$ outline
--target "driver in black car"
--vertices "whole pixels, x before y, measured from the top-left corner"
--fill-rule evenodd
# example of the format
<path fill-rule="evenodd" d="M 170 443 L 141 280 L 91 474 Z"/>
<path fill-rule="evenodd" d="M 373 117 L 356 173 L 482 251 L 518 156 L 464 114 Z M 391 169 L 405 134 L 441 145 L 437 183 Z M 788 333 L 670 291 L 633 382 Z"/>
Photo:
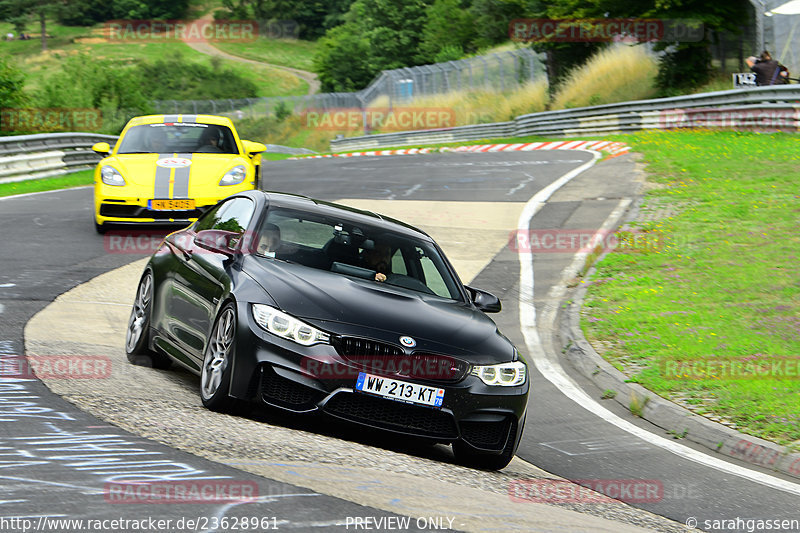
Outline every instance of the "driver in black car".
<path fill-rule="evenodd" d="M 386 244 L 380 244 L 376 243 L 372 248 L 364 248 L 361 259 L 363 267 L 376 271 L 375 280 L 381 282 L 386 281 L 387 275 L 391 273 L 391 247 Z"/>

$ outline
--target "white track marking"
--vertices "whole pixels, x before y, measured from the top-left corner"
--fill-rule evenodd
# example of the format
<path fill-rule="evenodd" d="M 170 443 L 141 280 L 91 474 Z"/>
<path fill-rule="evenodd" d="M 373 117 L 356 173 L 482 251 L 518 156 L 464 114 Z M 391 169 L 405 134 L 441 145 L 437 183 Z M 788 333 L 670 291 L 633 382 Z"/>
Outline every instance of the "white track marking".
<path fill-rule="evenodd" d="M 93 184 L 88 186 L 82 186 L 66 188 L 35 192 L 8 196 L 0 197 L 0 201 L 2 201 L 21 198 L 52 193 L 83 189 L 93 188 Z"/>
<path fill-rule="evenodd" d="M 650 432 L 631 423 L 608 410 L 588 395 L 567 374 L 552 354 L 545 352 L 537 327 L 537 319 L 533 296 L 534 290 L 533 253 L 519 252 L 520 272 L 519 309 L 521 329 L 530 357 L 541 374 L 565 395 L 583 408 L 607 422 L 648 443 L 666 450 L 685 459 L 779 490 L 800 496 L 800 485 L 721 460 Z M 529 231 L 531 219 L 556 190 L 584 171 L 594 165 L 599 158 L 599 153 L 591 152 L 594 156 L 592 160 L 569 172 L 535 195 L 528 201 L 518 221 L 518 231 L 523 232 Z M 540 326 L 546 330 L 552 329 L 555 319 L 555 309 L 547 309 Z"/>

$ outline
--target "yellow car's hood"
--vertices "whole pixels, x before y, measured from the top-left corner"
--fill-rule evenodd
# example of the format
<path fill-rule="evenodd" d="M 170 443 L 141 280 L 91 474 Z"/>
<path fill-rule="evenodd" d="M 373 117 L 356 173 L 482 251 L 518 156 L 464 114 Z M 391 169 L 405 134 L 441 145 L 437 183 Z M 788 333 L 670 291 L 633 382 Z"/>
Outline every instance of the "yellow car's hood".
<path fill-rule="evenodd" d="M 122 154 L 109 158 L 104 164 L 112 166 L 120 172 L 128 185 L 136 189 L 139 196 L 154 198 L 193 198 L 203 196 L 214 196 L 220 181 L 227 172 L 239 164 L 248 169 L 248 161 L 239 155 L 193 153 L 195 154 L 180 154 L 166 157 L 158 154 Z"/>

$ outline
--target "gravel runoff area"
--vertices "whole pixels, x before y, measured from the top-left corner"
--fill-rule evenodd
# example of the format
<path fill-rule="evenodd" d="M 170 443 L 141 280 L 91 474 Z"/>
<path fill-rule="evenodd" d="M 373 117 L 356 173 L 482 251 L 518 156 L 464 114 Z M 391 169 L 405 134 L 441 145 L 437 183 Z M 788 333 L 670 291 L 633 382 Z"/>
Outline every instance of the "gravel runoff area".
<path fill-rule="evenodd" d="M 107 273 L 64 294 L 29 321 L 25 333 L 27 355 L 91 355 L 108 357 L 112 369 L 108 376 L 101 379 L 43 379 L 50 389 L 82 409 L 128 431 L 184 451 L 263 476 L 408 516 L 455 516 L 454 528 L 466 531 L 632 531 L 651 530 L 669 532 L 684 532 L 686 526 L 622 503 L 547 504 L 511 497 L 518 485 L 528 480 L 554 486 L 562 480 L 518 458 L 501 472 L 485 472 L 455 465 L 449 447 L 402 443 L 397 439 L 365 436 L 363 431 L 347 429 L 315 419 L 307 420 L 253 409 L 234 416 L 207 411 L 200 403 L 197 377 L 181 369 L 162 371 L 130 365 L 124 355 L 124 331 L 137 285 L 145 260 Z"/>

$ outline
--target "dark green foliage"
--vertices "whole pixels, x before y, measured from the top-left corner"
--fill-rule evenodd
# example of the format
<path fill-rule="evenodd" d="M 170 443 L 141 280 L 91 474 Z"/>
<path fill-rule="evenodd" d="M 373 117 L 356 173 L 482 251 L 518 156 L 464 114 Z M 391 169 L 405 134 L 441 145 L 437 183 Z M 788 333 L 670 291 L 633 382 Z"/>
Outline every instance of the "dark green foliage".
<path fill-rule="evenodd" d="M 663 96 L 672 96 L 680 94 L 687 90 L 703 85 L 709 81 L 710 73 L 711 56 L 707 43 L 684 43 L 672 48 L 665 52 L 660 59 L 657 83 Z"/>
<path fill-rule="evenodd" d="M 424 63 L 428 63 L 459 59 L 463 56 L 465 51 L 472 52 L 476 50 L 472 43 L 476 31 L 474 15 L 468 9 L 468 3 L 461 0 L 436 0 L 428 9 L 419 46 L 419 60 Z"/>
<path fill-rule="evenodd" d="M 25 77 L 22 72 L 4 58 L 0 56 L 0 109 L 5 108 L 13 108 L 25 104 L 27 98 L 23 90 L 24 89 Z"/>
<path fill-rule="evenodd" d="M 321 42 L 314 60 L 315 70 L 319 75 L 323 90 L 338 91 L 350 91 L 364 88 L 380 71 L 425 63 L 417 54 L 426 14 L 426 3 L 422 0 L 356 0 L 344 18 L 345 23 L 328 31 Z"/>
<path fill-rule="evenodd" d="M 233 98 L 257 97 L 257 88 L 254 82 L 231 69 L 222 67 L 219 60 L 208 63 L 196 63 L 188 62 L 179 54 L 172 54 L 154 62 L 139 63 L 135 69 L 141 80 L 141 91 L 150 100 L 187 100 Z"/>
<path fill-rule="evenodd" d="M 289 107 L 285 101 L 281 101 L 276 104 L 274 110 L 275 118 L 280 122 L 284 121 L 287 118 L 292 115 L 292 111 Z"/>
<path fill-rule="evenodd" d="M 332 92 L 354 91 L 363 88 L 373 79 L 375 71 L 366 60 L 369 56 L 369 42 L 352 25 L 344 24 L 331 30 L 320 40 L 318 50 L 314 58 L 314 69 L 318 73 L 323 91 Z"/>
<path fill-rule="evenodd" d="M 59 22 L 66 25 L 87 26 L 110 20 L 132 20 L 153 19 L 162 20 L 184 18 L 189 4 L 189 0 L 84 0 L 79 2 L 69 2 L 60 4 L 57 14 Z"/>
<path fill-rule="evenodd" d="M 312 40 L 321 37 L 326 30 L 344 23 L 343 16 L 351 6 L 354 0 L 222 0 L 223 8 L 215 13 L 215 18 L 244 19 L 255 19 L 263 22 L 270 21 L 292 21 L 298 24 L 299 38 Z"/>

